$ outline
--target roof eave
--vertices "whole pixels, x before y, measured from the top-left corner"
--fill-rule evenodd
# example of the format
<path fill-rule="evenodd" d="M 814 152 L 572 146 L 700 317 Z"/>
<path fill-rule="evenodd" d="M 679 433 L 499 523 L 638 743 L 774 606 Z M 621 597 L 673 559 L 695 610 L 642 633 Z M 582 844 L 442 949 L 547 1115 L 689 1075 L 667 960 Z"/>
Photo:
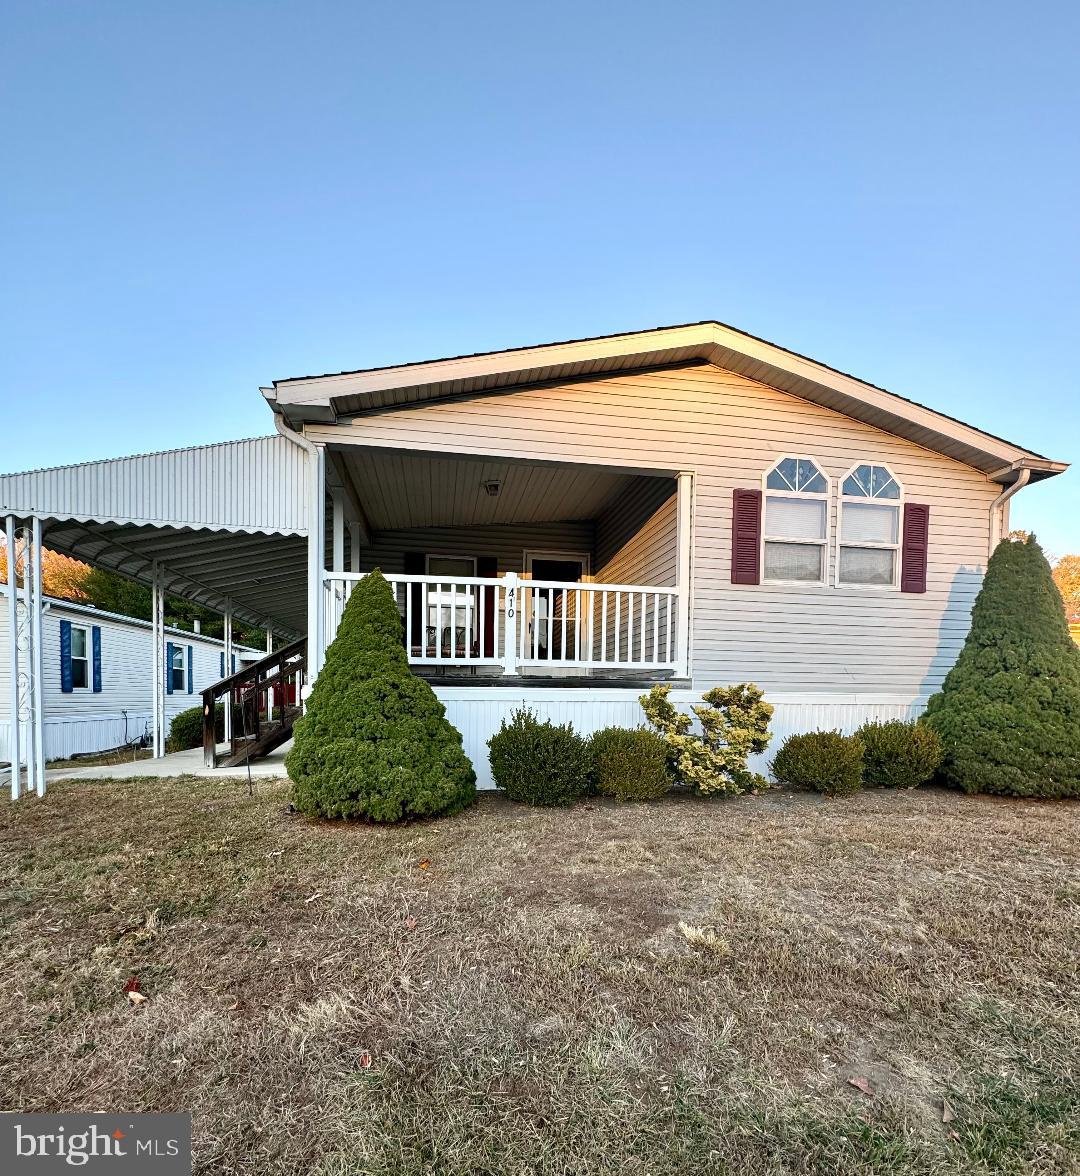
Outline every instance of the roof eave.
<path fill-rule="evenodd" d="M 466 395 L 508 391 L 535 384 L 574 378 L 599 378 L 667 363 L 708 362 L 732 371 L 752 364 L 755 379 L 946 455 L 977 469 L 994 479 L 1018 462 L 1031 461 L 1034 478 L 1052 477 L 1067 467 L 927 407 L 771 343 L 714 321 L 654 330 L 322 376 L 283 380 L 261 390 L 271 407 L 294 428 L 307 423 L 334 423 L 339 417 L 409 405 L 386 403 L 386 394 L 405 389 L 436 389 L 436 395 Z"/>

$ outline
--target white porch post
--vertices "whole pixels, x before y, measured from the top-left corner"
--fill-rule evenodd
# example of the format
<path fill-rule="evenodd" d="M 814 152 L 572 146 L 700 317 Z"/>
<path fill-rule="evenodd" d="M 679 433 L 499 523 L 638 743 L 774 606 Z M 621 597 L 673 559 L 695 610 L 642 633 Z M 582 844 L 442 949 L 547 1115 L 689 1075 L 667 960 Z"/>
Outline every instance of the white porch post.
<path fill-rule="evenodd" d="M 21 758 L 19 715 L 19 685 L 18 608 L 16 576 L 15 520 L 10 514 L 6 519 L 5 530 L 7 561 L 7 582 L 8 590 L 10 665 L 9 757 L 11 764 L 11 800 L 18 800 L 21 794 Z"/>
<path fill-rule="evenodd" d="M 32 590 L 33 607 L 28 620 L 32 651 L 30 668 L 33 680 L 31 721 L 35 768 L 35 785 L 38 796 L 44 797 L 46 789 L 44 747 L 44 678 L 42 634 L 43 588 L 42 548 L 41 519 L 36 517 L 32 521 L 32 537 L 31 541 L 33 557 Z"/>
<path fill-rule="evenodd" d="M 502 578 L 505 594 L 505 609 L 503 675 L 517 675 L 518 633 L 518 622 L 520 611 L 520 580 L 517 573 L 509 572 Z"/>
<path fill-rule="evenodd" d="M 233 642 L 232 609 L 231 600 L 227 600 L 224 615 L 224 643 L 225 677 L 229 677 L 233 671 Z M 231 692 L 225 698 L 224 713 L 224 737 L 227 743 L 232 737 L 232 697 Z"/>
<path fill-rule="evenodd" d="M 313 453 L 309 453 L 308 470 L 308 582 L 307 605 L 307 664 L 305 692 L 315 680 L 322 664 L 326 639 L 324 623 L 325 579 L 325 477 L 326 463 L 325 446 L 315 443 Z"/>
<path fill-rule="evenodd" d="M 344 541 L 345 531 L 344 508 L 344 491 L 336 488 L 332 492 L 332 535 L 333 539 L 332 556 L 332 571 L 344 571 Z"/>
<path fill-rule="evenodd" d="M 677 576 L 678 598 L 676 624 L 676 658 L 679 675 L 686 677 L 691 677 L 691 651 L 690 646 L 693 568 L 693 510 L 694 476 L 692 472 L 681 472 L 677 478 Z"/>
<path fill-rule="evenodd" d="M 164 727 L 165 668 L 164 663 L 164 604 L 163 577 L 159 565 L 155 562 L 153 567 L 152 580 L 153 660 L 153 757 L 158 758 L 164 755 L 165 738 Z"/>
<path fill-rule="evenodd" d="M 351 522 L 349 525 L 350 545 L 350 572 L 355 573 L 360 573 L 360 557 L 361 553 L 360 526 L 358 522 Z"/>

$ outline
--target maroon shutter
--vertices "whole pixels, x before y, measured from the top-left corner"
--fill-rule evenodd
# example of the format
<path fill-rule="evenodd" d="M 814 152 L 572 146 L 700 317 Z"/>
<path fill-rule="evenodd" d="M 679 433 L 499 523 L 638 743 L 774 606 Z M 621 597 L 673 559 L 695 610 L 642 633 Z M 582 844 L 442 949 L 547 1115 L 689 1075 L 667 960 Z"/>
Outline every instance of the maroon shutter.
<path fill-rule="evenodd" d="M 902 592 L 921 593 L 926 592 L 926 582 L 928 551 L 929 519 L 929 505 L 908 502 L 904 504 L 903 521 L 901 576 L 900 586 Z"/>
<path fill-rule="evenodd" d="M 495 654 L 495 611 L 497 587 L 481 587 L 481 630 L 483 639 L 482 658 L 493 658 Z M 498 573 L 497 558 L 489 556 L 477 557 L 477 576 L 484 578 L 497 578 Z"/>
<path fill-rule="evenodd" d="M 737 584 L 750 584 L 755 585 L 760 583 L 760 556 L 762 493 L 760 489 L 735 489 L 733 493 L 731 582 Z"/>
<path fill-rule="evenodd" d="M 410 585 L 408 589 L 411 599 L 411 630 L 408 636 L 409 644 L 421 657 L 425 655 L 424 645 L 425 620 L 423 613 L 423 604 L 424 594 L 422 584 Z M 405 552 L 403 563 L 405 575 L 423 575 L 426 571 L 426 555 L 422 552 Z"/>

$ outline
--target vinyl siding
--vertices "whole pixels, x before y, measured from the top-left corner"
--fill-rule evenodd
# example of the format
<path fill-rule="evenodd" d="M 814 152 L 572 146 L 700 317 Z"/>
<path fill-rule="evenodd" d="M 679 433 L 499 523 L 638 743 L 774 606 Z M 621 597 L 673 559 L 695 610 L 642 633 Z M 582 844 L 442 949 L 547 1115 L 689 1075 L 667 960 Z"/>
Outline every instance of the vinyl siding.
<path fill-rule="evenodd" d="M 371 544 L 361 548 L 361 571 L 368 572 L 377 567 L 387 574 L 404 572 L 404 552 L 422 552 L 428 555 L 495 557 L 499 573 L 522 572 L 525 551 L 580 552 L 591 555 L 594 546 L 595 528 L 591 520 L 534 525 L 412 528 L 374 533 Z"/>
<path fill-rule="evenodd" d="M 128 712 L 130 737 L 139 735 L 152 714 L 153 666 L 152 630 L 149 623 L 127 622 L 51 604 L 42 615 L 42 630 L 44 673 L 44 717 L 48 755 L 53 756 L 79 751 L 93 751 L 115 746 L 123 739 L 123 712 Z M 60 678 L 60 620 L 88 628 L 98 624 L 102 632 L 102 690 L 96 693 L 90 689 L 62 693 Z M 193 693 L 182 692 L 164 696 L 167 721 L 181 711 L 200 704 L 200 691 L 220 679 L 221 642 L 195 634 L 166 630 L 166 640 L 185 648 L 193 646 Z M 7 728 L 10 717 L 10 659 L 6 597 L 0 594 L 0 609 L 5 623 L 0 629 L 0 760 L 7 756 Z M 65 734 L 59 729 L 71 727 Z"/>
<path fill-rule="evenodd" d="M 1000 489 L 975 470 L 892 435 L 738 375 L 708 366 L 628 375 L 415 406 L 355 419 L 347 425 L 310 428 L 313 439 L 599 465 L 630 471 L 671 474 L 688 469 L 695 473 L 692 665 L 695 690 L 725 682 L 752 680 L 772 691 L 874 692 L 918 699 L 936 689 L 962 646 L 987 559 L 989 506 Z M 918 595 L 875 589 L 730 584 L 730 534 L 732 489 L 760 486 L 763 471 L 786 453 L 815 457 L 832 480 L 840 478 L 857 461 L 887 462 L 903 483 L 907 499 L 931 505 L 927 593 Z M 830 520 L 830 568 L 834 557 L 836 510 L 833 499 Z"/>
<path fill-rule="evenodd" d="M 676 584 L 677 558 L 676 487 L 671 479 L 642 479 L 635 480 L 627 494 L 597 518 L 594 576 L 600 582 L 672 586 Z"/>

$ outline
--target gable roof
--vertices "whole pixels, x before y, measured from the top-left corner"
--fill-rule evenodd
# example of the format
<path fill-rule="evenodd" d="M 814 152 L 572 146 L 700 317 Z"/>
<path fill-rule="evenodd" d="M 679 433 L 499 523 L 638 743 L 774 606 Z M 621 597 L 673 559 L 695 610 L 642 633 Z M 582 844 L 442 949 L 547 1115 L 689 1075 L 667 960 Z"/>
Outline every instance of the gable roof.
<path fill-rule="evenodd" d="M 446 397 L 491 394 L 535 384 L 597 378 L 612 374 L 702 363 L 713 364 L 896 435 L 978 469 L 1000 483 L 1014 482 L 1020 468 L 1030 469 L 1032 481 L 1062 472 L 1069 467 L 816 361 L 716 321 L 702 322 L 377 368 L 280 380 L 262 391 L 271 408 L 295 428 L 307 422 L 333 422 L 342 417 L 387 410 Z"/>

